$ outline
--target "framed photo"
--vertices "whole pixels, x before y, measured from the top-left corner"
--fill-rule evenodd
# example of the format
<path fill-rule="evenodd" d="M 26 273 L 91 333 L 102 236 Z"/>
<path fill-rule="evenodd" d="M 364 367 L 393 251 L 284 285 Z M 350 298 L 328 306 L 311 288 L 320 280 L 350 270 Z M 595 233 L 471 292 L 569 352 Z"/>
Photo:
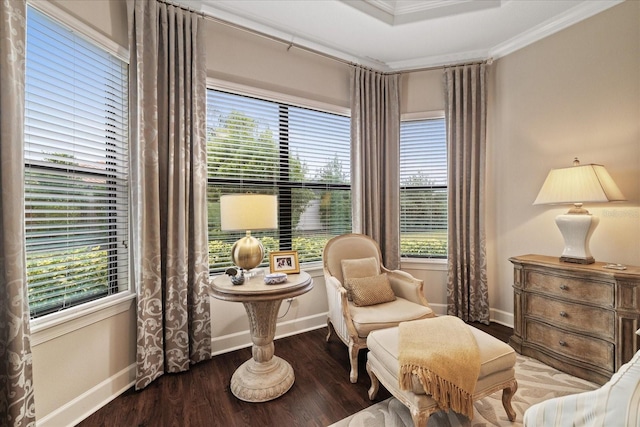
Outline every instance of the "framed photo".
<path fill-rule="evenodd" d="M 270 252 L 269 256 L 270 262 L 270 273 L 276 273 L 295 274 L 300 272 L 299 262 L 298 255 L 297 251 L 279 251 L 275 252 Z"/>

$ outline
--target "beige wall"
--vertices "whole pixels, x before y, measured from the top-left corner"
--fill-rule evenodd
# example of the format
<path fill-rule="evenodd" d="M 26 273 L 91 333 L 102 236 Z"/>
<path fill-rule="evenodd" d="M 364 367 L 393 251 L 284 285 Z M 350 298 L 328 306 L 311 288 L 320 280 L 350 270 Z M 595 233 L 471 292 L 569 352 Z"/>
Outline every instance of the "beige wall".
<path fill-rule="evenodd" d="M 491 68 L 491 83 L 488 164 L 489 177 L 488 182 L 489 229 L 488 233 L 490 298 L 491 308 L 512 314 L 512 270 L 508 257 L 529 253 L 561 255 L 563 240 L 554 222 L 554 216 L 567 211 L 565 207 L 531 206 L 550 168 L 568 167 L 576 155 L 584 163 L 604 164 L 627 198 L 629 202 L 584 206 L 601 219 L 589 246 L 596 260 L 639 265 L 640 259 L 640 99 L 640 2 L 628 1 L 602 13 L 496 61 Z"/>
<path fill-rule="evenodd" d="M 563 244 L 552 218 L 564 209 L 530 205 L 549 169 L 567 165 L 576 154 L 585 162 L 603 162 L 630 201 L 619 205 L 589 207 L 602 221 L 592 240 L 591 250 L 597 259 L 640 265 L 640 220 L 638 204 L 640 197 L 640 67 L 639 34 L 640 2 L 630 1 L 495 62 L 491 69 L 489 172 L 489 273 L 492 313 L 499 321 L 510 323 L 512 310 L 511 269 L 507 257 L 525 253 L 560 254 Z M 37 414 L 43 425 L 64 425 L 61 421 L 104 404 L 130 382 L 135 356 L 135 309 L 129 300 L 118 313 L 75 330 L 63 331 L 59 337 L 41 341 L 33 348 Z M 349 105 L 349 65 L 293 48 L 207 20 L 208 77 L 344 107 Z M 125 1 L 59 1 L 54 2 L 108 38 L 127 48 Z M 402 111 L 408 113 L 444 109 L 441 70 L 406 73 L 402 78 Z M 277 334 L 288 334 L 324 324 L 327 307 L 321 270 L 317 266 L 310 271 L 315 280 L 315 290 L 298 298 L 280 324 Z M 242 305 L 214 300 L 212 306 L 214 345 L 216 352 L 246 344 L 248 337 L 246 317 Z M 426 281 L 426 296 L 442 310 L 446 299 L 446 273 L 443 264 L 428 264 L 412 261 L 406 268 Z"/>
<path fill-rule="evenodd" d="M 289 50 L 288 45 L 235 28 L 208 20 L 206 24 L 207 56 L 208 77 L 292 96 L 304 98 L 343 107 L 349 107 L 349 85 L 350 67 L 346 64 L 292 46 Z"/>
<path fill-rule="evenodd" d="M 444 102 L 445 102 L 443 81 L 443 72 L 440 68 L 434 70 L 404 73 L 401 75 L 401 111 L 403 114 L 408 113 L 419 113 L 437 111 L 444 111 L 445 107 Z"/>
<path fill-rule="evenodd" d="M 85 1 L 71 0 L 48 0 L 66 13 L 86 24 L 94 30 L 123 47 L 128 49 L 127 15 L 126 6 L 126 1 L 98 0 Z M 38 3 L 44 0 L 36 0 L 31 3 Z"/>

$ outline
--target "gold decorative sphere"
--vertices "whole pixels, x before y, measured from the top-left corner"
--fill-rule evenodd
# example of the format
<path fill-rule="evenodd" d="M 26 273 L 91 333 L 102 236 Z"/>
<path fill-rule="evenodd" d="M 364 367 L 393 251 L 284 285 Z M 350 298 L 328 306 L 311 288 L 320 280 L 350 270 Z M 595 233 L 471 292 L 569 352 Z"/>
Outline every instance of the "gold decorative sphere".
<path fill-rule="evenodd" d="M 249 270 L 259 266 L 264 257 L 264 248 L 259 240 L 249 235 L 237 240 L 234 244 L 231 251 L 231 257 L 234 264 L 239 267 L 245 270 Z"/>

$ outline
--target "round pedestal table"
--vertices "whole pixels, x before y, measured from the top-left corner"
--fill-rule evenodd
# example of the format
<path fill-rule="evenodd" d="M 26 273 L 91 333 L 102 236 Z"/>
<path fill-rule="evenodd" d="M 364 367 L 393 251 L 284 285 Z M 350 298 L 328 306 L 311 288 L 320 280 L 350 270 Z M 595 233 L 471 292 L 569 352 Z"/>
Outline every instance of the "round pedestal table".
<path fill-rule="evenodd" d="M 217 276 L 212 281 L 211 290 L 214 297 L 221 300 L 236 302 L 241 302 L 244 306 L 249 320 L 252 343 L 252 358 L 241 365 L 234 373 L 231 379 L 230 388 L 233 394 L 241 400 L 251 402 L 262 402 L 272 400 L 286 393 L 292 386 L 295 378 L 293 369 L 289 363 L 274 354 L 274 337 L 278 312 L 283 300 L 304 294 L 313 288 L 313 283 L 309 274 L 305 272 L 297 274 L 288 274 L 286 283 L 271 285 L 264 284 L 264 274 L 258 274 L 248 279 L 241 285 L 233 285 L 227 275 Z"/>

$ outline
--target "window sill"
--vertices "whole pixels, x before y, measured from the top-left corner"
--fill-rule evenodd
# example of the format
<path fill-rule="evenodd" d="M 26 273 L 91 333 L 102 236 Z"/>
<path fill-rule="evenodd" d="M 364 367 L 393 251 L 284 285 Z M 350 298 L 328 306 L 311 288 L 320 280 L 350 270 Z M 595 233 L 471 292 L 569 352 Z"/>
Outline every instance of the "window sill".
<path fill-rule="evenodd" d="M 415 268 L 428 270 L 441 271 L 447 271 L 447 258 L 413 258 L 405 257 L 400 260 L 402 267 L 407 268 Z"/>
<path fill-rule="evenodd" d="M 72 308 L 31 320 L 31 345 L 36 346 L 59 337 L 129 310 L 135 300 L 135 293 L 129 292 L 124 292 L 111 296 L 76 307 Z"/>

